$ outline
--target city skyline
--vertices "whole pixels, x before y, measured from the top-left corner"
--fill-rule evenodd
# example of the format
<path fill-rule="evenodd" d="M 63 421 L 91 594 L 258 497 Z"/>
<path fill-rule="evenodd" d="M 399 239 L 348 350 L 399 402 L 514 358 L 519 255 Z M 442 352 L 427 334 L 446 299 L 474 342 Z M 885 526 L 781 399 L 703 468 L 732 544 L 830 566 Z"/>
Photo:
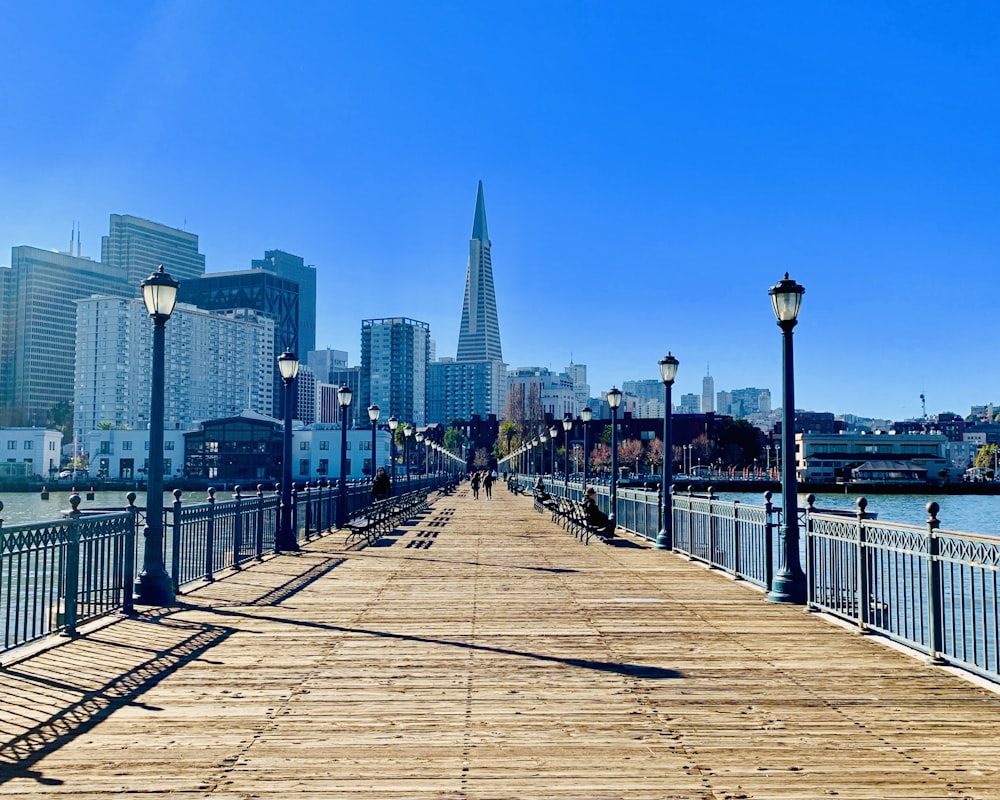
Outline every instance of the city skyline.
<path fill-rule="evenodd" d="M 674 393 L 699 395 L 706 362 L 719 388 L 761 386 L 780 396 L 780 337 L 766 292 L 786 271 L 807 288 L 796 341 L 796 397 L 799 408 L 899 419 L 929 414 L 1000 401 L 989 326 L 1000 292 L 992 278 L 1000 258 L 998 122 L 1000 10 L 987 5 L 938 8 L 888 2 L 843 4 L 821 9 L 790 3 L 685 7 L 663 4 L 532 6 L 474 9 L 444 3 L 281 10 L 253 2 L 241 7 L 238 31 L 229 6 L 158 2 L 112 15 L 58 1 L 44 8 L 14 7 L 7 13 L 10 30 L 44 30 L 53 18 L 73 37 L 12 37 L 1 86 L 12 107 L 31 110 L 0 132 L 0 266 L 17 245 L 63 250 L 75 222 L 85 254 L 97 261 L 109 214 L 133 215 L 197 234 L 209 273 L 244 268 L 265 249 L 299 254 L 317 269 L 317 348 L 347 349 L 358 364 L 360 320 L 401 315 L 428 321 L 440 355 L 456 351 L 467 250 L 469 197 L 481 179 L 489 193 L 496 294 L 507 364 L 563 370 L 571 362 L 587 364 L 593 396 L 625 381 L 657 377 L 657 362 L 669 349 L 681 362 Z M 298 53 L 288 62 L 253 55 L 260 41 Z M 490 37 L 464 37 L 470 26 L 492 30 Z"/>

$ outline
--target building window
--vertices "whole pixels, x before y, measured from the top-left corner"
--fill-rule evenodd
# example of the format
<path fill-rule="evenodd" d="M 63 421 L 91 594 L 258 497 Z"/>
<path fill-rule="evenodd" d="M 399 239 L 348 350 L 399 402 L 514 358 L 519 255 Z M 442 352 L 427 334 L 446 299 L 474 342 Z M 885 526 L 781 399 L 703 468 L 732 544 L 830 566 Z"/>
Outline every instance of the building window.
<path fill-rule="evenodd" d="M 299 442 L 299 449 L 302 451 L 309 451 L 309 441 L 304 440 Z"/>
<path fill-rule="evenodd" d="M 174 448 L 174 441 L 170 440 L 166 440 L 164 443 L 164 450 L 173 450 Z"/>
<path fill-rule="evenodd" d="M 100 448 L 99 452 L 102 454 L 110 454 L 111 451 L 110 446 L 110 442 L 106 441 L 102 441 L 100 444 Z"/>
<path fill-rule="evenodd" d="M 7 449 L 10 450 L 15 450 L 17 449 L 17 445 L 16 440 L 8 440 L 7 445 Z"/>
<path fill-rule="evenodd" d="M 329 470 L 329 459 L 319 459 L 319 463 L 317 471 L 319 475 L 327 475 Z"/>
<path fill-rule="evenodd" d="M 49 443 L 48 441 L 48 447 L 49 451 L 53 451 L 56 449 L 54 441 L 50 441 Z"/>
<path fill-rule="evenodd" d="M 23 449 L 26 450 L 32 450 L 33 448 L 33 442 L 30 440 L 25 440 L 23 444 Z"/>
<path fill-rule="evenodd" d="M 330 442 L 327 440 L 321 440 L 319 443 L 319 449 L 322 451 L 328 451 Z"/>
<path fill-rule="evenodd" d="M 172 470 L 172 459 L 164 458 L 163 463 L 163 474 L 167 475 L 171 474 Z"/>
<path fill-rule="evenodd" d="M 309 475 L 309 469 L 310 463 L 309 459 L 300 459 L 299 464 L 299 476 L 305 476 Z"/>
<path fill-rule="evenodd" d="M 122 449 L 123 451 L 132 450 L 132 446 L 133 442 L 128 440 L 122 442 Z"/>

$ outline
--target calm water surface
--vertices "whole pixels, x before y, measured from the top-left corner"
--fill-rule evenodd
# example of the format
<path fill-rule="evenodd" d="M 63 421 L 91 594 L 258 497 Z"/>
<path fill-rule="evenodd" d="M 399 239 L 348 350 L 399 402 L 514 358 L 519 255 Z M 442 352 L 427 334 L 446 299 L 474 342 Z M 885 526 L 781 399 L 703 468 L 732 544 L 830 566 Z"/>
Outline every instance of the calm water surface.
<path fill-rule="evenodd" d="M 996 536 L 1000 536 L 1000 496 L 960 495 L 929 495 L 873 495 L 868 498 L 867 511 L 877 513 L 879 521 L 925 526 L 928 517 L 926 506 L 930 501 L 937 502 L 940 507 L 938 514 L 942 530 Z M 857 500 L 863 495 L 816 494 L 815 507 L 857 511 Z M 758 493 L 720 494 L 720 499 L 732 500 L 738 499 L 743 503 L 760 506 L 764 504 L 763 495 Z M 806 508 L 805 495 L 799 495 L 799 508 Z M 780 506 L 781 496 L 776 493 L 771 502 Z"/>
<path fill-rule="evenodd" d="M 69 500 L 72 491 L 51 491 L 48 500 L 42 500 L 39 492 L 25 493 L 0 493 L 0 499 L 3 503 L 3 509 L 0 514 L 4 526 L 9 526 L 61 519 L 63 513 L 71 508 Z M 126 498 L 127 492 L 96 492 L 93 500 L 87 500 L 85 491 L 80 491 L 81 503 L 80 510 L 113 508 L 123 510 L 128 506 Z M 208 494 L 201 492 L 185 492 L 181 500 L 186 504 L 205 502 Z M 164 492 L 164 508 L 171 508 L 174 501 L 172 494 Z M 146 504 L 146 496 L 144 492 L 137 493 L 136 505 L 143 508 Z M 231 499 L 231 492 L 216 491 L 216 500 Z"/>

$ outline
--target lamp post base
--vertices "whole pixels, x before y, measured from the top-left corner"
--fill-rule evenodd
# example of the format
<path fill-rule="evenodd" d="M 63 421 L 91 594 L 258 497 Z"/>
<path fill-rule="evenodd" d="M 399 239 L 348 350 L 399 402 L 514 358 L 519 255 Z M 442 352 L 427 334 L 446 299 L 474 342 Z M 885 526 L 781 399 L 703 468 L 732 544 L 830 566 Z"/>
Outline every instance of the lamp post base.
<path fill-rule="evenodd" d="M 175 602 L 176 598 L 172 581 L 166 571 L 162 570 L 145 571 L 141 572 L 134 584 L 134 595 L 133 599 L 136 604 L 155 606 L 170 606 Z"/>
<path fill-rule="evenodd" d="M 806 587 L 804 574 L 798 576 L 789 572 L 775 575 L 769 592 L 765 598 L 770 602 L 802 605 L 806 604 Z"/>
<path fill-rule="evenodd" d="M 672 550 L 672 537 L 667 531 L 661 530 L 658 534 L 655 542 L 654 549 L 659 550 Z"/>

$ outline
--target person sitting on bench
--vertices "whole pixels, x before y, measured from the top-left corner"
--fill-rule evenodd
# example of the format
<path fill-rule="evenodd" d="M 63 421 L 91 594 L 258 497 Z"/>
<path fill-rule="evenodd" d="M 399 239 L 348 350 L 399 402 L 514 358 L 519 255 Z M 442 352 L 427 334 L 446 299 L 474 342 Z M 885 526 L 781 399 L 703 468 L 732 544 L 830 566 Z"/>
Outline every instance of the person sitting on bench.
<path fill-rule="evenodd" d="M 593 487 L 589 487 L 586 492 L 582 504 L 588 524 L 598 529 L 597 535 L 604 539 L 610 539 L 615 537 L 615 523 L 603 512 L 599 508 L 596 502 L 596 492 Z"/>

